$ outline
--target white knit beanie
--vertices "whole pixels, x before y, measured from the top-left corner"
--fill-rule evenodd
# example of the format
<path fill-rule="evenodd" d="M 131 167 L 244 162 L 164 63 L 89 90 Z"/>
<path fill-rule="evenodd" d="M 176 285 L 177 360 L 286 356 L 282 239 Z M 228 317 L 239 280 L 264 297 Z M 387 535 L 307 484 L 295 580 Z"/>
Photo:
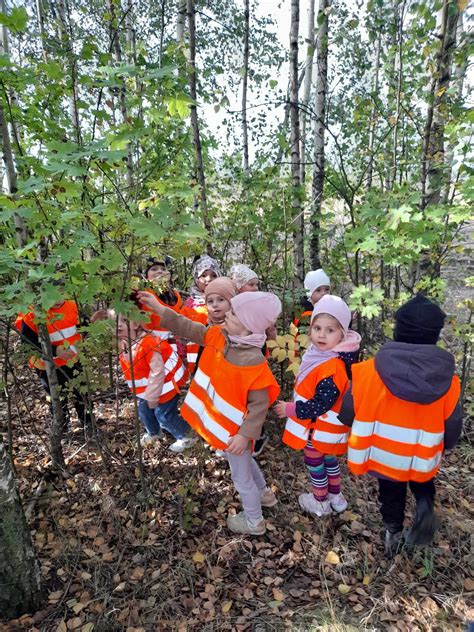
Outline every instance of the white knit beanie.
<path fill-rule="evenodd" d="M 323 269 L 319 269 L 317 270 L 308 272 L 304 280 L 304 285 L 307 290 L 307 297 L 311 299 L 311 296 L 316 289 L 322 286 L 331 286 L 330 280 L 326 273 L 325 273 Z"/>

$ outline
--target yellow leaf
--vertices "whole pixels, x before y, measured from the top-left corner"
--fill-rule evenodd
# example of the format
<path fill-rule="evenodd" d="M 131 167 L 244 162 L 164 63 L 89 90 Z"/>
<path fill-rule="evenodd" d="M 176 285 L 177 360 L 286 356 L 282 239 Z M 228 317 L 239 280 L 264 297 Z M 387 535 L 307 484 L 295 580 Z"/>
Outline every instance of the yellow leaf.
<path fill-rule="evenodd" d="M 67 632 L 67 628 L 66 624 L 64 620 L 61 620 L 57 628 L 56 627 L 56 632 Z"/>
<path fill-rule="evenodd" d="M 297 337 L 297 341 L 301 344 L 301 346 L 305 347 L 309 346 L 310 342 L 309 336 L 306 334 L 301 334 Z"/>
<path fill-rule="evenodd" d="M 275 588 L 272 589 L 273 593 L 274 599 L 278 601 L 283 601 L 286 597 L 286 596 L 280 589 L 275 587 Z"/>
<path fill-rule="evenodd" d="M 293 350 L 295 349 L 295 345 L 296 345 L 295 341 L 292 337 L 291 340 L 288 341 L 288 349 Z"/>
<path fill-rule="evenodd" d="M 285 342 L 286 344 L 285 337 L 282 335 L 277 335 L 276 337 L 276 341 L 280 347 L 285 347 Z"/>
<path fill-rule="evenodd" d="M 80 602 L 78 603 L 72 607 L 72 609 L 75 614 L 80 614 L 78 613 L 87 606 L 87 603 L 84 603 Z"/>
<path fill-rule="evenodd" d="M 92 632 L 92 631 L 94 628 L 94 624 L 90 622 L 88 623 L 87 623 L 81 628 L 81 632 Z"/>
<path fill-rule="evenodd" d="M 291 372 L 296 376 L 298 372 L 299 368 L 299 362 L 297 361 L 295 361 L 288 366 L 286 370 L 287 372 Z"/>
<path fill-rule="evenodd" d="M 225 614 L 229 612 L 232 606 L 233 601 L 227 601 L 222 604 L 222 613 Z"/>
<path fill-rule="evenodd" d="M 279 363 L 283 362 L 286 358 L 286 353 L 285 349 L 280 349 L 277 356 L 277 360 Z"/>
<path fill-rule="evenodd" d="M 339 555 L 335 552 L 330 550 L 327 554 L 325 559 L 326 563 L 333 564 L 331 565 L 336 565 L 340 563 L 340 559 Z"/>
<path fill-rule="evenodd" d="M 343 584 L 339 584 L 338 587 L 339 592 L 343 594 L 345 594 L 349 593 L 351 589 L 350 586 Z"/>
<path fill-rule="evenodd" d="M 295 352 L 291 350 L 289 350 L 287 355 L 290 362 L 293 362 L 296 356 Z"/>
<path fill-rule="evenodd" d="M 468 4 L 468 0 L 457 0 L 457 5 L 460 13 L 461 12 L 462 12 L 467 8 Z"/>
<path fill-rule="evenodd" d="M 363 579 L 363 585 L 368 586 L 371 580 L 371 576 L 369 575 L 365 575 Z"/>
<path fill-rule="evenodd" d="M 279 347 L 275 347 L 277 348 L 274 348 L 271 354 L 273 358 L 277 358 L 279 353 L 280 353 L 281 349 Z"/>
<path fill-rule="evenodd" d="M 205 560 L 205 555 L 199 551 L 195 553 L 192 558 L 195 563 L 203 563 Z"/>
<path fill-rule="evenodd" d="M 285 334 L 283 337 L 286 343 L 294 342 L 294 338 L 293 336 L 289 334 Z"/>
<path fill-rule="evenodd" d="M 266 344 L 269 349 L 273 349 L 278 346 L 277 342 L 274 340 L 268 340 L 267 339 Z"/>
<path fill-rule="evenodd" d="M 289 331 L 293 336 L 297 335 L 298 331 L 298 329 L 292 322 L 289 327 Z"/>

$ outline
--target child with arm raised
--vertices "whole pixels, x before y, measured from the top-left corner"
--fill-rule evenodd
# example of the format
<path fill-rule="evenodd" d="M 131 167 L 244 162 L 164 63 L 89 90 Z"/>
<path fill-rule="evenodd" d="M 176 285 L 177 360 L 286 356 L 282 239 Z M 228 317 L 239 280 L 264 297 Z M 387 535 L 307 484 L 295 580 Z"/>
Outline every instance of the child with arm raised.
<path fill-rule="evenodd" d="M 268 489 L 262 472 L 252 457 L 252 444 L 259 436 L 269 406 L 275 401 L 279 391 L 279 387 L 261 351 L 265 338 L 265 331 L 279 316 L 282 304 L 274 294 L 263 292 L 250 292 L 233 297 L 223 325 L 207 327 L 175 313 L 159 304 L 151 295 L 141 291 L 140 300 L 161 317 L 163 326 L 180 336 L 195 342 L 204 348 L 197 370 L 181 410 L 183 417 L 212 447 L 224 450 L 230 466 L 232 479 L 242 501 L 243 511 L 235 516 L 228 516 L 227 524 L 232 532 L 259 535 L 265 533 L 266 529 L 262 514 L 262 506 L 274 506 L 277 501 L 272 491 Z"/>

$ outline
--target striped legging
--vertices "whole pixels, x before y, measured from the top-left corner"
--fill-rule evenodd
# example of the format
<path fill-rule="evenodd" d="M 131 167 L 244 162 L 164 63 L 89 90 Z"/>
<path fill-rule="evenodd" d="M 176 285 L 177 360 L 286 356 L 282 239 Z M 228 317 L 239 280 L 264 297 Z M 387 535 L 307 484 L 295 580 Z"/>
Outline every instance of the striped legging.
<path fill-rule="evenodd" d="M 322 501 L 327 500 L 329 494 L 339 494 L 341 481 L 340 470 L 337 458 L 333 455 L 325 455 L 314 448 L 310 438 L 304 449 L 304 462 L 308 470 L 311 485 L 313 494 L 318 501 Z"/>

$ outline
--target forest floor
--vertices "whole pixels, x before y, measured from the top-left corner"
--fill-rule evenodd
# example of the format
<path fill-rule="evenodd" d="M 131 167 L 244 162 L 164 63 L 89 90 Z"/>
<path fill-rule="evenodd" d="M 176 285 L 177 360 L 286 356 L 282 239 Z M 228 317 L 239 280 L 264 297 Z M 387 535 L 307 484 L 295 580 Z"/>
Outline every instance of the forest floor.
<path fill-rule="evenodd" d="M 434 547 L 410 554 L 403 552 L 390 561 L 383 558 L 382 533 L 375 483 L 370 477 L 356 480 L 344 470 L 343 489 L 350 503 L 347 512 L 318 521 L 299 512 L 297 497 L 308 487 L 300 455 L 280 444 L 281 422 L 267 421 L 271 440 L 258 460 L 280 503 L 273 509 L 265 509 L 268 531 L 264 536 L 252 538 L 234 536 L 226 529 L 226 515 L 240 507 L 225 462 L 201 444 L 179 456 L 168 451 L 169 438 L 142 453 L 148 490 L 144 495 L 139 474 L 133 409 L 125 396 L 118 412 L 113 399 L 101 398 L 95 412 L 105 422 L 99 426 L 101 452 L 93 440 L 84 445 L 78 427 L 63 442 L 68 469 L 61 482 L 48 476 L 47 427 L 50 419 L 39 386 L 32 389 L 30 373 L 19 378 L 26 391 L 20 405 L 21 421 L 13 420 L 13 450 L 20 490 L 40 560 L 45 590 L 45 601 L 39 612 L 0 625 L 0 630 L 20 630 L 101 632 L 250 630 L 260 632 L 277 630 L 326 631 L 373 630 L 403 631 L 434 630 L 463 630 L 468 620 L 474 620 L 471 538 L 474 524 L 469 486 L 474 468 L 474 449 L 465 441 L 445 461 L 437 482 L 437 510 L 442 523 Z"/>

